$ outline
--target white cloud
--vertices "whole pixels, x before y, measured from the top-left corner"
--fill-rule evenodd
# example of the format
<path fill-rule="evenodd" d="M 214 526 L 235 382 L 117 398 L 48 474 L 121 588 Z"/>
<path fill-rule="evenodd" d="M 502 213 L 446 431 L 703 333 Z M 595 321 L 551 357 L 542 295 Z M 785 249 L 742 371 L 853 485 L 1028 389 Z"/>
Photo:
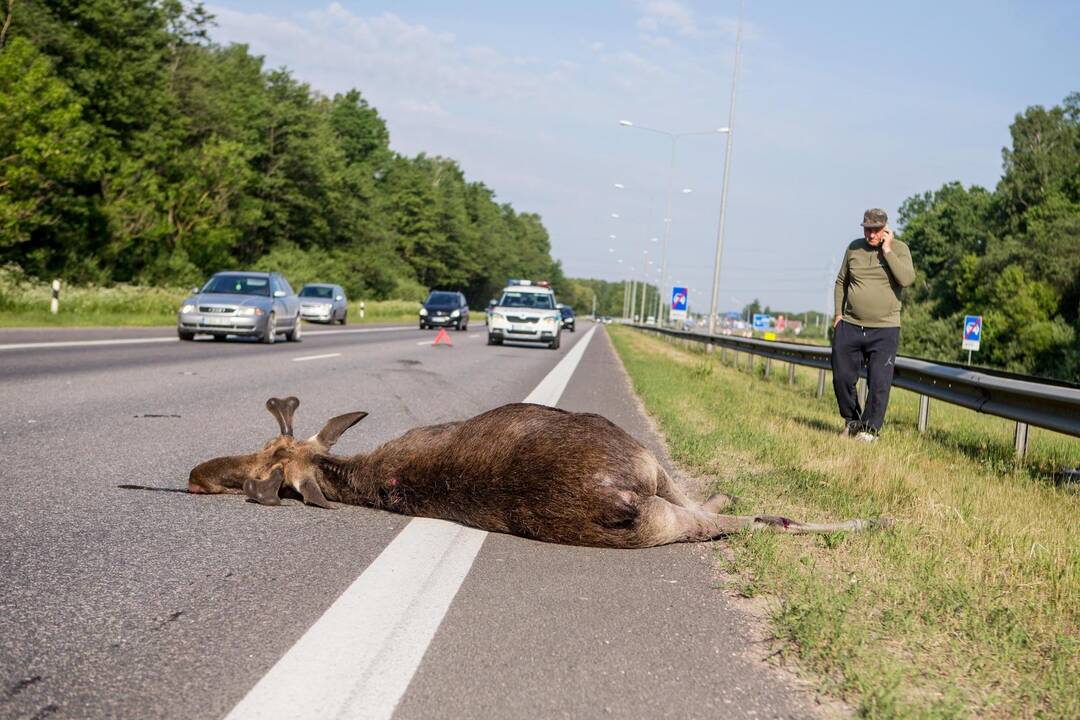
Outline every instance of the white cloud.
<path fill-rule="evenodd" d="M 638 0 L 637 4 L 642 14 L 637 23 L 638 28 L 648 34 L 656 34 L 663 30 L 668 30 L 687 37 L 700 37 L 702 33 L 695 19 L 693 11 L 683 3 L 676 0 Z"/>
<path fill-rule="evenodd" d="M 285 18 L 258 13 L 246 13 L 223 7 L 211 7 L 219 26 L 213 37 L 220 42 L 247 42 L 254 53 L 268 56 L 272 65 L 285 64 L 299 77 L 330 93 L 359 87 L 377 106 L 399 104 L 422 96 L 425 107 L 441 106 L 444 115 L 453 107 L 453 100 L 464 96 L 519 101 L 547 91 L 545 77 L 553 75 L 563 79 L 569 68 L 555 61 L 546 65 L 532 59 L 508 56 L 491 47 L 464 45 L 452 33 L 438 32 L 422 24 L 411 24 L 392 11 L 370 16 L 357 15 L 335 2 L 324 8 Z"/>

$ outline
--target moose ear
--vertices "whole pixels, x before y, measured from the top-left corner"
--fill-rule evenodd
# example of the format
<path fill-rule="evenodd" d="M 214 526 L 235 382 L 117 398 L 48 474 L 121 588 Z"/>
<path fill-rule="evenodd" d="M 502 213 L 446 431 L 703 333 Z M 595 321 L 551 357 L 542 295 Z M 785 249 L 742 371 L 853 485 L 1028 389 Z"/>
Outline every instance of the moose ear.
<path fill-rule="evenodd" d="M 281 504 L 278 492 L 285 476 L 279 464 L 273 468 L 268 478 L 264 480 L 249 478 L 244 482 L 243 488 L 247 497 L 260 504 L 277 506 Z"/>
<path fill-rule="evenodd" d="M 354 412 L 337 416 L 329 420 L 323 428 L 314 439 L 318 443 L 326 450 L 333 446 L 344 432 L 366 417 L 368 413 L 364 412 Z"/>
<path fill-rule="evenodd" d="M 293 435 L 293 416 L 299 404 L 299 400 L 294 396 L 290 396 L 285 398 L 271 398 L 266 401 L 266 407 L 277 420 L 282 435 L 292 437 Z"/>

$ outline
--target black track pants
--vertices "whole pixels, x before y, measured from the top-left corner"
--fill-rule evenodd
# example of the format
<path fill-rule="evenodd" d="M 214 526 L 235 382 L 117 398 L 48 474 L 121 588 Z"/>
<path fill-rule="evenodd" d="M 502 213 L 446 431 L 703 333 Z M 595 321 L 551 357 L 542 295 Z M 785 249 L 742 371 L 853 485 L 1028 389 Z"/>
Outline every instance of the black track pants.
<path fill-rule="evenodd" d="M 866 328 L 842 320 L 836 327 L 833 341 L 831 362 L 833 374 L 833 385 L 841 416 L 848 422 L 857 421 L 877 433 L 881 429 L 887 408 L 899 338 L 900 327 Z M 867 402 L 865 408 L 860 408 L 856 388 L 861 368 L 867 367 Z"/>

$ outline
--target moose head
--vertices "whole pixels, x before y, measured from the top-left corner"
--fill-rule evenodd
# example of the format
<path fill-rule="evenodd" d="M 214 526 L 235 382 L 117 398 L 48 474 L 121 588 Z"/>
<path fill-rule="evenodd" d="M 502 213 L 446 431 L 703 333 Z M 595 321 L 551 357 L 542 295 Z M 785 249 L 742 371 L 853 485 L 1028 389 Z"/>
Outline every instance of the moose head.
<path fill-rule="evenodd" d="M 272 505 L 280 504 L 279 494 L 284 486 L 296 491 L 305 503 L 326 508 L 332 507 L 327 501 L 316 479 L 318 457 L 328 452 L 344 432 L 367 416 L 367 412 L 351 412 L 330 419 L 319 433 L 306 440 L 295 440 L 292 421 L 300 402 L 295 396 L 283 398 L 270 398 L 264 405 L 278 422 L 280 433 L 256 453 L 218 457 L 201 463 L 190 471 L 187 492 L 196 494 L 243 493 L 261 504 Z"/>

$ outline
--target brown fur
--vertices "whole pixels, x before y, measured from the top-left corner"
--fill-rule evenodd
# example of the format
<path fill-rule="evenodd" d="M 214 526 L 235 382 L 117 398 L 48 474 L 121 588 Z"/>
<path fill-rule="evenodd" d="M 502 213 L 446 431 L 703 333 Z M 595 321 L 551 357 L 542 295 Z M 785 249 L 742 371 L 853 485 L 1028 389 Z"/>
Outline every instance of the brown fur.
<path fill-rule="evenodd" d="M 277 504 L 281 485 L 295 489 L 307 503 L 330 507 L 328 500 L 377 508 L 408 515 L 446 519 L 489 531 L 564 544 L 625 548 L 709 540 L 740 529 L 767 529 L 788 532 L 859 530 L 868 524 L 858 520 L 830 525 L 807 525 L 782 518 L 717 515 L 731 500 L 719 494 L 700 506 L 685 497 L 649 450 L 602 416 L 528 404 L 504 405 L 464 421 L 416 428 L 368 453 L 343 458 L 328 451 L 342 433 L 366 415 L 354 412 L 331 419 L 315 439 L 298 442 L 291 437 L 291 412 L 298 404 L 293 397 L 266 403 L 286 433 L 267 444 L 259 453 L 214 459 L 198 465 L 189 476 L 191 492 L 243 492 L 262 504 Z"/>

